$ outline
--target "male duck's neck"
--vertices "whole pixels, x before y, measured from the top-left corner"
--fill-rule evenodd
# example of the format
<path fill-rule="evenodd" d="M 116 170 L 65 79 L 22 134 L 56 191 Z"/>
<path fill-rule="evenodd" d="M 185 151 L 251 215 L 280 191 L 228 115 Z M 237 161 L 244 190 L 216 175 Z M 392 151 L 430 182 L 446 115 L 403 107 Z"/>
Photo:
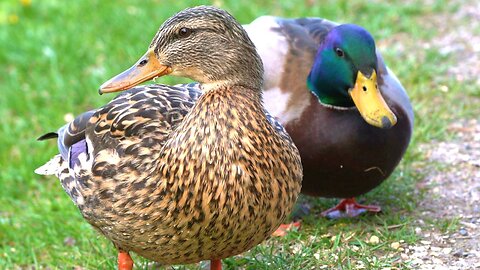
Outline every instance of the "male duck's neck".
<path fill-rule="evenodd" d="M 339 89 L 333 85 L 332 85 L 327 81 L 315 81 L 311 80 L 310 75 L 307 80 L 307 86 L 310 91 L 317 97 L 320 103 L 328 107 L 341 108 L 345 109 L 350 108 L 354 106 L 354 104 L 352 100 L 346 91 Z"/>

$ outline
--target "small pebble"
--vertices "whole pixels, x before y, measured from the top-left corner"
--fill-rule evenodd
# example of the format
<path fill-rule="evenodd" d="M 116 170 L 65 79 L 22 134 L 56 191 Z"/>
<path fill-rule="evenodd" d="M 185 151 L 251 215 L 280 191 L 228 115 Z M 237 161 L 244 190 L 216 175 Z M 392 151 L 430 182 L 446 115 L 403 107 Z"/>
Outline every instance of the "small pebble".
<path fill-rule="evenodd" d="M 461 258 L 459 257 L 467 257 L 468 255 L 469 254 L 462 249 L 460 249 L 458 250 L 454 253 L 453 252 L 453 256 Z"/>
<path fill-rule="evenodd" d="M 465 228 L 461 228 L 458 232 L 461 236 L 468 236 L 468 232 Z"/>
<path fill-rule="evenodd" d="M 442 252 L 445 254 L 450 254 L 452 252 L 452 248 L 450 248 L 446 247 L 448 248 L 443 248 Z"/>

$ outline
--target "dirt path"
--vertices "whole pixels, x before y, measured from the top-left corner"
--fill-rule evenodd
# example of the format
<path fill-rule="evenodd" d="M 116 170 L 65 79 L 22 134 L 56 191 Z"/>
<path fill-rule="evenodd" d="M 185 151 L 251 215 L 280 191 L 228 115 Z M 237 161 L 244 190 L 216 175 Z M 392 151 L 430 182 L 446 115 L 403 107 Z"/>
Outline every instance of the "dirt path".
<path fill-rule="evenodd" d="M 419 269 L 480 269 L 480 135 L 480 122 L 476 120 L 462 120 L 449 126 L 448 131 L 456 134 L 456 138 L 448 142 L 433 142 L 421 146 L 425 154 L 425 160 L 431 166 L 419 166 L 423 168 L 432 168 L 426 172 L 426 178 L 419 184 L 419 189 L 425 189 L 425 198 L 418 207 L 418 226 L 415 231 L 422 239 L 417 245 L 406 248 L 402 255 L 403 259 L 412 261 L 413 266 Z M 437 224 L 439 220 L 452 221 L 444 224 L 447 228 L 451 223 L 458 224 L 454 233 L 444 233 L 428 225 L 430 220 Z"/>
<path fill-rule="evenodd" d="M 448 126 L 448 132 L 455 135 L 452 140 L 440 142 L 434 141 L 421 146 L 425 164 L 418 165 L 425 177 L 419 184 L 419 188 L 425 191 L 425 198 L 418 207 L 418 225 L 416 232 L 422 240 L 416 245 L 407 247 L 401 255 L 402 259 L 411 261 L 413 269 L 480 269 L 480 116 L 476 119 L 464 119 L 456 121 Z M 441 53 L 453 56 L 457 63 L 449 67 L 447 75 L 453 77 L 458 81 L 476 84 L 480 92 L 480 1 L 460 1 L 458 13 L 450 14 L 441 14 L 428 19 L 427 25 L 438 29 L 439 35 L 435 38 L 422 44 L 426 48 L 437 48 Z M 444 233 L 437 228 L 440 220 L 446 220 L 443 230 L 451 233 Z M 478 100 L 468 103 L 480 108 Z M 456 230 L 451 234 L 452 223 Z M 430 223 L 437 224 L 435 229 Z"/>

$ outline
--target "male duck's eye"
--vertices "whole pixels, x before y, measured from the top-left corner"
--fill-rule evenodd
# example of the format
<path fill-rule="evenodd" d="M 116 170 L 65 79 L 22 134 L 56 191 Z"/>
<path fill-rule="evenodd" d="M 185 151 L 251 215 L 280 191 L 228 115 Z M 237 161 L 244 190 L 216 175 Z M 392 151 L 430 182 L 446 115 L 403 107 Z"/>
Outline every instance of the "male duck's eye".
<path fill-rule="evenodd" d="M 193 31 L 189 28 L 184 27 L 180 28 L 178 33 L 179 37 L 183 37 L 181 38 L 188 37 L 192 32 Z"/>
<path fill-rule="evenodd" d="M 339 48 L 335 48 L 335 54 L 336 52 L 337 56 L 342 57 L 344 57 L 344 51 L 343 50 Z"/>

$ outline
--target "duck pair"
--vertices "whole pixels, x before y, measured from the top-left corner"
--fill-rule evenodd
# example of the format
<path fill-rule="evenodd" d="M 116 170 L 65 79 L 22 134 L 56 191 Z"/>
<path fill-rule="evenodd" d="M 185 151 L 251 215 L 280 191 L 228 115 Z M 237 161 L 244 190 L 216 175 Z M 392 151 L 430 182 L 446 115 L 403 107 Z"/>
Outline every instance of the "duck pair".
<path fill-rule="evenodd" d="M 86 220 L 113 243 L 118 250 L 119 270 L 132 269 L 133 263 L 128 252 L 134 252 L 148 259 L 167 264 L 182 264 L 211 259 L 211 269 L 221 269 L 221 259 L 246 251 L 270 236 L 290 212 L 301 190 L 303 161 L 304 173 L 303 192 L 310 195 L 349 197 L 364 193 L 385 179 L 398 163 L 408 143 L 412 125 L 411 109 L 405 92 L 377 54 L 371 36 L 363 29 L 353 26 L 336 27 L 333 23 L 317 19 L 283 20 L 270 17 L 261 18 L 253 23 L 265 26 L 256 30 L 274 36 L 281 46 L 274 51 L 267 46 L 278 46 L 255 38 L 258 33 L 245 31 L 230 14 L 218 8 L 201 6 L 184 10 L 167 20 L 160 28 L 144 56 L 131 68 L 101 85 L 100 92 L 105 93 L 129 89 L 101 108 L 84 113 L 56 132 L 44 135 L 39 139 L 58 138 L 59 154 L 35 172 L 42 174 L 55 174 Z M 177 86 L 155 85 L 133 87 L 154 78 L 167 74 L 188 77 L 201 83 Z M 265 85 L 264 101 L 268 110 L 262 105 L 262 89 Z M 262 60 L 266 69 L 266 80 L 264 85 Z M 309 75 L 307 65 L 313 65 L 312 70 Z M 259 49 L 260 57 L 250 36 Z M 371 103 L 379 107 L 371 110 Z"/>

